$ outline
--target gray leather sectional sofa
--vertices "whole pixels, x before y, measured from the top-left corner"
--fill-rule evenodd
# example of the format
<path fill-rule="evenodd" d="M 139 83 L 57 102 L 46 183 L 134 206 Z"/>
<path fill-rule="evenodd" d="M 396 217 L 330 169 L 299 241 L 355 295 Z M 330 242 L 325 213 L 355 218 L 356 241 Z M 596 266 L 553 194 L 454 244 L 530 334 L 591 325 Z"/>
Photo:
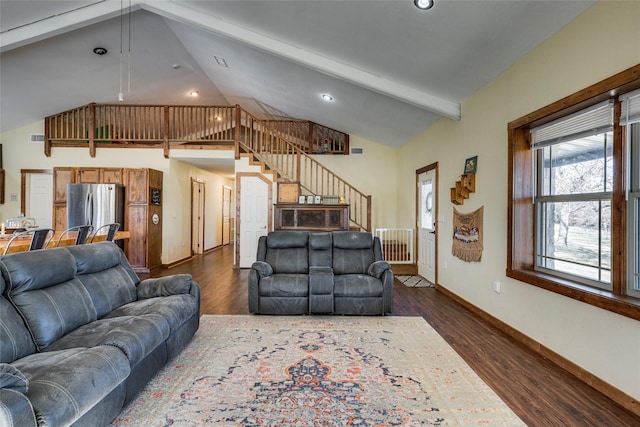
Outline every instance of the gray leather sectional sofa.
<path fill-rule="evenodd" d="M 120 249 L 112 241 L 13 254 L 0 257 L 0 426 L 101 426 L 109 424 L 157 372 L 190 341 L 199 326 L 200 289 L 188 274 L 140 281 Z"/>
<path fill-rule="evenodd" d="M 388 263 L 384 261 L 379 238 L 367 232 L 338 231 L 313 233 L 304 231 L 274 231 L 259 239 L 256 263 L 252 265 L 249 275 L 249 309 L 251 313 L 280 315 L 299 314 L 385 315 L 392 312 L 393 302 L 393 273 Z"/>

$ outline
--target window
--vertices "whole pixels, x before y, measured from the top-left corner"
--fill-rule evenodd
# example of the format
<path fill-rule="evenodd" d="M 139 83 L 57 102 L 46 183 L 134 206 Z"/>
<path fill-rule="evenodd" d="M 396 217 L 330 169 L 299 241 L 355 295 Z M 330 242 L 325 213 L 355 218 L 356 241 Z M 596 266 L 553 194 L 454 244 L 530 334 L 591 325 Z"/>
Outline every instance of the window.
<path fill-rule="evenodd" d="M 640 321 L 640 78 L 640 64 L 618 74 L 509 123 L 508 130 L 509 167 L 507 276 Z"/>
<path fill-rule="evenodd" d="M 535 159 L 534 180 L 536 190 L 534 196 L 535 211 L 536 259 L 535 268 L 589 285 L 611 290 L 611 214 L 613 151 L 613 111 L 611 103 L 606 102 L 532 130 L 533 147 Z"/>
<path fill-rule="evenodd" d="M 627 168 L 629 172 L 626 176 L 626 194 L 628 218 L 627 222 L 629 231 L 628 240 L 628 278 L 627 289 L 628 295 L 640 297 L 640 91 L 636 91 L 621 96 L 621 116 L 620 125 L 624 127 L 626 147 Z"/>

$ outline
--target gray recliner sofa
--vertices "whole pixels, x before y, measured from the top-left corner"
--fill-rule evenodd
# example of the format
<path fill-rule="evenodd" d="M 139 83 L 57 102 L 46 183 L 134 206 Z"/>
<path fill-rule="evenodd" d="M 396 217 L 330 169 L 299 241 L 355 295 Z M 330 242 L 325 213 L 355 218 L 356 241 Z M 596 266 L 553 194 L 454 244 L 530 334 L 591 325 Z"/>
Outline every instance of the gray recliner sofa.
<path fill-rule="evenodd" d="M 101 426 L 109 424 L 159 370 L 189 342 L 199 327 L 200 289 L 189 275 L 177 275 L 140 281 L 120 249 L 112 241 L 13 254 L 0 257 L 0 426 Z"/>
<path fill-rule="evenodd" d="M 388 263 L 384 260 L 379 238 L 367 232 L 335 231 L 331 232 L 275 231 L 259 238 L 256 262 L 252 264 L 249 274 L 249 309 L 250 313 L 283 315 L 297 314 L 385 315 L 392 312 L 393 302 L 393 273 Z"/>

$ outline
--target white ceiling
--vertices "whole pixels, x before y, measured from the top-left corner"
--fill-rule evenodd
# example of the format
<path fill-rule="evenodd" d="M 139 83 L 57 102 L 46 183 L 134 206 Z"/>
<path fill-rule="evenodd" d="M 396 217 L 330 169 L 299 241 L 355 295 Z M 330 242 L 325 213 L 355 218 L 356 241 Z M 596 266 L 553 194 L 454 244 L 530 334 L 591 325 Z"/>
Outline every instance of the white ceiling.
<path fill-rule="evenodd" d="M 131 0 L 131 22 L 128 26 L 128 0 L 82 1 L 0 1 L 0 132 L 35 122 L 43 117 L 91 102 L 118 102 L 121 58 L 123 62 L 123 88 L 125 103 L 151 103 L 229 105 L 238 104 L 261 117 L 285 116 L 309 120 L 393 147 L 401 146 L 438 118 L 460 119 L 460 103 L 593 4 L 594 1 L 437 0 L 431 11 L 416 10 L 412 0 L 368 1 L 182 1 Z M 327 92 L 336 98 L 332 103 L 323 102 L 318 95 Z M 92 51 L 97 45 L 109 50 L 105 56 L 95 55 Z M 197 100 L 186 96 L 194 89 L 201 93 Z M 131 65 L 129 92 L 127 57 Z M 227 67 L 219 65 L 216 58 L 226 61 Z M 125 9 L 121 19 L 121 3 Z"/>

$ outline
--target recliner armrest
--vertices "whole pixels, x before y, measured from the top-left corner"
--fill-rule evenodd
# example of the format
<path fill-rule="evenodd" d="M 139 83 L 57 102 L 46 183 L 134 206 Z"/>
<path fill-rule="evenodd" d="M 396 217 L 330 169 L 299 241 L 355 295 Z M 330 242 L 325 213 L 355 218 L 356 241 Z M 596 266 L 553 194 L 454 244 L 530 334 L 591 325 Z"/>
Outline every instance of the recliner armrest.
<path fill-rule="evenodd" d="M 273 274 L 273 269 L 271 265 L 266 262 L 262 261 L 257 261 L 252 264 L 251 269 L 257 271 L 257 274 L 258 272 L 260 278 L 262 278 L 270 276 Z"/>
<path fill-rule="evenodd" d="M 380 279 L 385 271 L 390 270 L 390 266 L 388 262 L 384 261 L 374 261 L 369 267 L 367 271 L 369 275 L 377 278 Z"/>
<path fill-rule="evenodd" d="M 152 278 L 146 279 L 140 282 L 137 287 L 137 296 L 139 300 L 157 297 L 175 295 L 186 294 L 190 293 L 192 281 L 192 276 L 189 274 L 177 274 L 175 275 L 157 278 Z"/>

